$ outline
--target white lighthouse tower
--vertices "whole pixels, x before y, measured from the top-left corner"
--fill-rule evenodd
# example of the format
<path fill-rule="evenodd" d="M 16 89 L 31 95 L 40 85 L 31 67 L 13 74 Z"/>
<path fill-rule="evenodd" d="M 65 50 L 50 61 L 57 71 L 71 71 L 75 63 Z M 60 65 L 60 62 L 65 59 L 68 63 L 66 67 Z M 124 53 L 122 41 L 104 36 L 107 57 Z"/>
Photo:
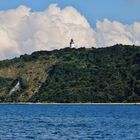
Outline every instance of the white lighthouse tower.
<path fill-rule="evenodd" d="M 70 41 L 70 48 L 75 48 L 74 40 L 72 38 Z"/>

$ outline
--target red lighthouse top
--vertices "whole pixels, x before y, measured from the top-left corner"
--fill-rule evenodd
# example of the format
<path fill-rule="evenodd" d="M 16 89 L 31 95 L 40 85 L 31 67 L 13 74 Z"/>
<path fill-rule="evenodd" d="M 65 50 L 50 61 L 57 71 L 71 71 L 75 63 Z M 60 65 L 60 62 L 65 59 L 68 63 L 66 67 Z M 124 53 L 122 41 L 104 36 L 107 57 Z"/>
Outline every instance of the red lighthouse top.
<path fill-rule="evenodd" d="M 72 38 L 70 41 L 70 44 L 74 44 L 74 40 Z"/>

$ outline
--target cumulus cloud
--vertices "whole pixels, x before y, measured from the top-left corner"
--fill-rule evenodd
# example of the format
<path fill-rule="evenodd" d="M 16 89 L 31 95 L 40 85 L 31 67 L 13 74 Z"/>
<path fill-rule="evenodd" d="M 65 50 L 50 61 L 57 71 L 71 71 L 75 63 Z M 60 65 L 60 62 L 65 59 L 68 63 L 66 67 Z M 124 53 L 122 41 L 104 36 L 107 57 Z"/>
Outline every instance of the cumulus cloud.
<path fill-rule="evenodd" d="M 133 44 L 133 36 L 131 32 L 130 27 L 128 25 L 124 25 L 116 21 L 112 22 L 107 19 L 106 18 L 103 22 L 97 21 L 96 28 L 97 44 L 96 44 L 98 47 L 103 46 L 111 46 L 111 45 L 119 43 L 124 44 Z"/>
<path fill-rule="evenodd" d="M 97 47 L 101 47 L 113 45 L 117 43 L 128 44 L 133 44 L 140 45 L 140 23 L 136 22 L 131 25 L 124 25 L 116 21 L 111 22 L 107 18 L 103 22 L 97 21 L 95 30 L 93 29 L 87 21 L 85 17 L 80 14 L 75 8 L 71 7 L 67 7 L 61 10 L 56 4 L 51 4 L 47 10 L 40 12 L 32 12 L 31 9 L 25 6 L 21 6 L 16 9 L 4 11 L 0 11 L 0 59 L 12 58 L 13 57 L 18 56 L 25 53 L 30 53 L 34 51 L 43 50 L 50 50 L 62 48 L 69 46 L 69 39 L 74 38 L 77 47 L 90 47 L 94 46 Z"/>

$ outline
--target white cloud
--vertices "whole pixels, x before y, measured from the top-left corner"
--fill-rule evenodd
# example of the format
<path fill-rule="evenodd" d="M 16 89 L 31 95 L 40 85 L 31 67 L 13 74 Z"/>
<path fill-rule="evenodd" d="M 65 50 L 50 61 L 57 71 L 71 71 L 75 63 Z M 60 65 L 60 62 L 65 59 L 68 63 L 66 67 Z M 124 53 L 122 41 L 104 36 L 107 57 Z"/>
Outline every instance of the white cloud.
<path fill-rule="evenodd" d="M 110 46 L 118 43 L 121 44 L 128 44 L 132 45 L 134 43 L 133 40 L 133 36 L 132 32 L 131 27 L 127 26 L 129 25 L 124 25 L 116 21 L 112 22 L 107 19 L 106 18 L 103 22 L 97 21 L 96 28 L 97 44 L 96 44 L 98 47 L 103 46 L 103 47 L 106 46 Z"/>
<path fill-rule="evenodd" d="M 29 53 L 40 50 L 49 50 L 63 48 L 68 46 L 70 38 L 74 38 L 77 47 L 90 47 L 94 46 L 97 47 L 101 47 L 113 45 L 117 43 L 128 44 L 133 44 L 140 45 L 140 23 L 136 22 L 131 25 L 124 25 L 116 21 L 112 22 L 107 19 L 106 18 L 103 22 L 97 21 L 95 29 L 91 28 L 85 17 L 80 14 L 77 10 L 72 7 L 68 7 L 61 9 L 55 4 L 51 4 L 47 10 L 40 12 L 32 12 L 30 8 L 23 6 L 21 6 L 16 9 L 4 11 L 0 11 L 0 59 L 12 58 L 13 57 L 21 55 L 19 54 Z"/>

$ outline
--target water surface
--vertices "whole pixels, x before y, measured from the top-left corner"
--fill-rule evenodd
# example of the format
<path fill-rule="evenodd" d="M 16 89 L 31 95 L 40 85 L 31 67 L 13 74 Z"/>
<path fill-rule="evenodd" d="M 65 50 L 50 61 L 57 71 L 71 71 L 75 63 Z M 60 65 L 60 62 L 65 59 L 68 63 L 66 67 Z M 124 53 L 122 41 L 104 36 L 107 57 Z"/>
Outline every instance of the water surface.
<path fill-rule="evenodd" d="M 0 105 L 0 140 L 140 140 L 140 106 L 128 105 L 74 105 L 58 104 L 60 105 L 55 104 L 55 105 L 48 104 L 46 105 Z"/>

